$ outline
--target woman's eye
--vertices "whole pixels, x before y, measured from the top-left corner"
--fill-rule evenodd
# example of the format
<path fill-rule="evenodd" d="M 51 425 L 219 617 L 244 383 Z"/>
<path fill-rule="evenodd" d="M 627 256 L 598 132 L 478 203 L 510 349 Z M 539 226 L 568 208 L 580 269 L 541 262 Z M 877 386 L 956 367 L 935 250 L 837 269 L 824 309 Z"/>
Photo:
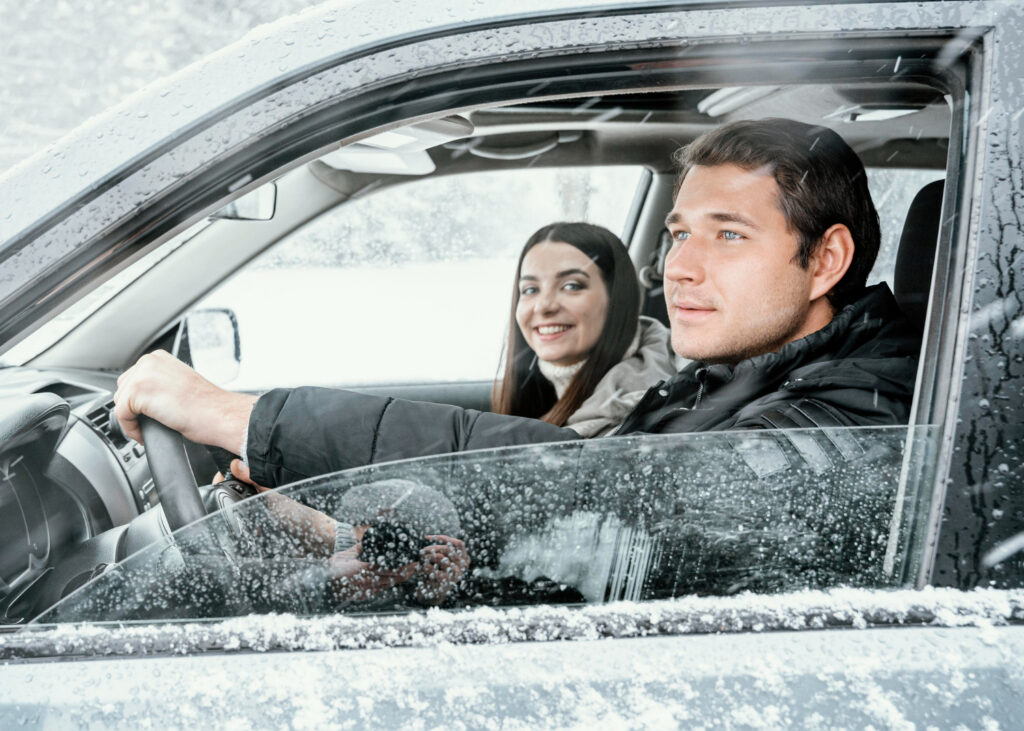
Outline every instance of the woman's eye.
<path fill-rule="evenodd" d="M 570 291 L 580 291 L 585 289 L 585 285 L 579 282 L 571 281 L 573 282 L 567 282 L 563 285 L 563 289 Z"/>
<path fill-rule="evenodd" d="M 529 286 L 521 289 L 520 292 L 520 296 L 525 296 L 537 293 L 537 287 L 533 286 Z"/>
<path fill-rule="evenodd" d="M 722 236 L 727 240 L 738 240 L 742 238 L 742 235 L 735 232 L 727 230 L 722 232 Z"/>

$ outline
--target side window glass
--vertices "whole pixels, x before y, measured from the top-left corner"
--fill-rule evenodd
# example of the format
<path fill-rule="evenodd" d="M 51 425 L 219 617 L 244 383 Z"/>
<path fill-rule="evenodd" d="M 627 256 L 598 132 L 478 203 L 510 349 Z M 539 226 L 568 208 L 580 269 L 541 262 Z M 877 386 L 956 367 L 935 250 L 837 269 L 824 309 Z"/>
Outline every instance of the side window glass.
<path fill-rule="evenodd" d="M 630 437 L 440 456 L 342 472 L 273 491 L 226 508 L 131 557 L 58 605 L 44 621 L 233 615 L 274 611 L 313 613 L 384 611 L 416 608 L 646 601 L 694 594 L 775 593 L 836 586 L 898 586 L 915 571 L 908 527 L 928 511 L 927 496 L 899 482 L 905 454 L 927 455 L 935 442 L 935 427 L 875 428 L 746 432 Z M 930 484 L 927 467 L 916 484 Z"/>
<path fill-rule="evenodd" d="M 870 285 L 883 280 L 892 287 L 898 247 L 910 205 L 917 193 L 927 184 L 945 178 L 944 171 L 927 169 L 903 168 L 867 168 L 867 173 L 869 188 L 880 219 L 882 238 L 880 249 L 874 267 L 867 280 Z"/>
<path fill-rule="evenodd" d="M 233 380 L 222 385 L 241 390 L 305 384 L 360 385 L 485 380 L 494 378 L 505 333 L 517 255 L 530 234 L 542 225 L 559 220 L 585 220 L 622 232 L 642 168 L 541 168 L 418 179 L 377 191 L 339 206 L 290 235 L 200 302 L 196 309 L 227 308 L 236 313 L 240 335 L 241 366 Z"/>

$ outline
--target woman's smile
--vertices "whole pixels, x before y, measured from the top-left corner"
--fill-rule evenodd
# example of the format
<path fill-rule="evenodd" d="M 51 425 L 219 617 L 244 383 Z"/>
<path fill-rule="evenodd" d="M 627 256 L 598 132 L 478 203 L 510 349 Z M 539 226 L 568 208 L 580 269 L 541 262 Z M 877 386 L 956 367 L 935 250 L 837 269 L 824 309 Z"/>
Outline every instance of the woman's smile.
<path fill-rule="evenodd" d="M 574 326 L 566 324 L 543 324 L 534 328 L 540 338 L 546 341 L 550 341 L 558 338 L 570 330 Z"/>

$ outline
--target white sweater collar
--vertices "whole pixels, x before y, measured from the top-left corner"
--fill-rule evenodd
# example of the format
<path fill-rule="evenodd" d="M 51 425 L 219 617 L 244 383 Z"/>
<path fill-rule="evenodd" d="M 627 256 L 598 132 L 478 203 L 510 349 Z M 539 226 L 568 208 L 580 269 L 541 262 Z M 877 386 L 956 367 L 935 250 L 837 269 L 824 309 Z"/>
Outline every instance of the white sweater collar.
<path fill-rule="evenodd" d="M 550 362 L 538 359 L 538 368 L 540 372 L 553 386 L 556 392 L 556 398 L 560 399 L 565 391 L 570 382 L 586 361 L 583 360 L 571 365 L 563 366 Z"/>
<path fill-rule="evenodd" d="M 561 366 L 538 358 L 538 368 L 540 372 L 555 388 L 557 400 L 561 398 L 572 379 L 582 367 L 586 360 L 567 366 Z M 641 329 L 639 326 L 622 359 L 623 360 L 630 358 L 637 352 L 640 343 Z"/>

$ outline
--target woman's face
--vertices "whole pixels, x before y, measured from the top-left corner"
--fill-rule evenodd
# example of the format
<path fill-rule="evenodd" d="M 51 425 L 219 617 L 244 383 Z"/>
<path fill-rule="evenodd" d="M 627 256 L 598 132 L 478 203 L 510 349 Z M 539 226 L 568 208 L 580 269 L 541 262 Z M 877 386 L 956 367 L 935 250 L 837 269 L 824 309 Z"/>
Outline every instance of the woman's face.
<path fill-rule="evenodd" d="M 516 319 L 524 338 L 540 359 L 559 365 L 572 365 L 586 358 L 595 346 L 604 326 L 608 307 L 608 294 L 599 268 L 588 256 L 570 244 L 559 242 L 544 242 L 531 248 L 523 259 L 519 279 L 519 299 L 516 310 Z"/>

